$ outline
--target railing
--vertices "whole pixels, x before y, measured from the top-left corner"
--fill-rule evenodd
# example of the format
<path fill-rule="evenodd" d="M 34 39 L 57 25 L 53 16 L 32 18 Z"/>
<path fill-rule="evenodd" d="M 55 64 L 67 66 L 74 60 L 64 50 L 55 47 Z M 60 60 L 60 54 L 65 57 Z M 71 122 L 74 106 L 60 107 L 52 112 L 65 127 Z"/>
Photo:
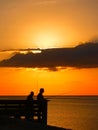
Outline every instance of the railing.
<path fill-rule="evenodd" d="M 39 122 L 43 124 L 47 124 L 47 100 L 42 101 L 44 102 L 39 102 L 36 100 L 34 100 L 32 106 L 30 107 L 28 107 L 28 101 L 26 100 L 0 100 L 0 115 L 8 115 L 9 117 L 18 118 L 24 117 L 24 119 L 29 119 L 33 121 L 34 122 Z"/>

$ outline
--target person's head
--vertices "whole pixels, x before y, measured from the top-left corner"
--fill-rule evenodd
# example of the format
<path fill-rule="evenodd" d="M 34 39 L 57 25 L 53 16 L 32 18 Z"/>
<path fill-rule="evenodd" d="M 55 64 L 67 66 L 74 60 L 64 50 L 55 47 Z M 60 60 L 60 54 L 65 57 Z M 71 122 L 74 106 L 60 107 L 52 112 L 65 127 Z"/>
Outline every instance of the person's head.
<path fill-rule="evenodd" d="M 32 90 L 30 94 L 31 94 L 32 97 L 34 94 L 34 92 Z"/>
<path fill-rule="evenodd" d="M 44 93 L 44 88 L 40 88 L 40 93 Z"/>

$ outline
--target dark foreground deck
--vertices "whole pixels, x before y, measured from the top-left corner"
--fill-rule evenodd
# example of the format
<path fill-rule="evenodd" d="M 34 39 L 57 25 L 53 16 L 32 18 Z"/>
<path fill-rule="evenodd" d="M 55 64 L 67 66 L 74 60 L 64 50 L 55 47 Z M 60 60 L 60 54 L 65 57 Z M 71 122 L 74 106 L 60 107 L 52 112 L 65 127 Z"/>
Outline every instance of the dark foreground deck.
<path fill-rule="evenodd" d="M 6 117 L 8 116 L 2 116 L 4 117 L 0 117 L 0 130 L 73 130 L 71 129 L 63 128 L 54 126 L 39 124 L 41 123 L 34 123 L 26 120 L 22 120 L 15 118 L 14 119 L 12 118 Z"/>
<path fill-rule="evenodd" d="M 29 119 L 33 121 L 31 122 L 37 122 L 42 124 L 46 124 L 47 126 L 47 100 L 43 101 L 43 107 L 41 111 L 39 107 L 39 102 L 36 100 L 33 101 L 33 105 L 32 109 L 29 109 L 27 107 L 27 100 L 0 100 L 0 116 L 7 116 L 13 118 L 18 118 L 22 119 L 20 118 L 28 119 L 25 117 L 29 117 L 29 115 L 31 118 Z M 30 116 L 30 113 L 33 115 Z M 32 112 L 30 112 L 30 111 L 34 111 Z M 29 111 L 28 113 L 28 109 Z"/>

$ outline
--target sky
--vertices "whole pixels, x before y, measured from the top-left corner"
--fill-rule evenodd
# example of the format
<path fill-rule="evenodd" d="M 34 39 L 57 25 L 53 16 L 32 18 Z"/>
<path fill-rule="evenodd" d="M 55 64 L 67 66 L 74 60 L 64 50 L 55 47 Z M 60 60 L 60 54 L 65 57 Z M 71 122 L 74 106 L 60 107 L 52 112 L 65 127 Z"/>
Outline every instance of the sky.
<path fill-rule="evenodd" d="M 69 47 L 74 46 L 82 42 L 98 39 L 98 1 L 96 0 L 0 0 L 0 50 L 4 49 L 31 48 L 41 48 L 62 47 Z"/>
<path fill-rule="evenodd" d="M 45 95 L 98 95 L 98 60 L 98 0 L 0 0 L 0 87 L 1 85 L 0 95 L 26 95 L 33 89 L 36 95 L 40 87 L 45 87 Z M 37 48 L 37 51 L 33 50 Z"/>

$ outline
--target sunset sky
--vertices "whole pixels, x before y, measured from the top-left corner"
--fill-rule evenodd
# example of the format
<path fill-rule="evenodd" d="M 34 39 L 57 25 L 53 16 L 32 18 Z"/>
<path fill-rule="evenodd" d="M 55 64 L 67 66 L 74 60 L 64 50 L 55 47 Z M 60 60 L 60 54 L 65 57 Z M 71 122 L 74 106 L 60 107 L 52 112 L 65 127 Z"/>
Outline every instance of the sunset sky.
<path fill-rule="evenodd" d="M 41 47 L 39 48 L 58 47 L 67 47 L 74 46 L 79 43 L 96 39 L 98 35 L 98 1 L 96 0 L 0 0 L 0 49 L 22 48 Z"/>
<path fill-rule="evenodd" d="M 68 48 L 75 47 L 80 44 L 89 42 L 98 43 L 98 0 L 0 0 L 0 61 L 15 55 L 16 53 L 21 51 L 18 49 L 26 49 L 20 52 L 24 53 L 28 52 L 28 48 L 39 48 L 43 49 L 52 48 Z M 63 63 L 61 62 L 59 57 L 55 64 L 59 64 L 59 68 L 58 70 L 54 67 L 52 63 L 50 68 L 50 61 L 48 65 L 48 70 L 46 69 L 47 65 L 44 61 L 46 66 L 43 66 L 43 69 L 38 69 L 39 64 L 34 68 L 28 68 L 27 63 L 25 67 L 20 65 L 21 68 L 16 68 L 17 64 L 13 69 L 12 66 L 8 67 L 8 66 L 0 68 L 0 84 L 1 88 L 0 93 L 2 95 L 24 95 L 29 93 L 33 89 L 36 95 L 40 86 L 45 88 L 45 95 L 55 95 L 61 95 L 65 94 L 72 95 L 98 95 L 98 65 L 97 61 L 92 63 L 87 59 L 88 63 L 86 64 L 79 64 L 76 60 L 73 66 L 73 62 L 65 66 L 62 66 Z M 60 67 L 64 67 L 64 69 L 60 69 Z M 83 49 L 81 54 L 83 56 Z M 77 56 L 71 58 L 75 59 Z M 43 55 L 38 55 L 39 57 Z M 56 54 L 59 52 L 55 52 Z M 18 55 L 21 56 L 23 55 Z"/>

